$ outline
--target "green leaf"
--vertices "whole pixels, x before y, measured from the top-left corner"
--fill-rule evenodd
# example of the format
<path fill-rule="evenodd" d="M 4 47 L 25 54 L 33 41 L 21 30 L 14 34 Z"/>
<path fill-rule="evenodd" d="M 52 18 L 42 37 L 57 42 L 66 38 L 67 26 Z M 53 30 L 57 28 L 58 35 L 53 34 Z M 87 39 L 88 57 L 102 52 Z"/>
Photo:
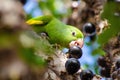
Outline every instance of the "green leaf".
<path fill-rule="evenodd" d="M 45 0 L 41 1 L 43 0 L 39 0 L 39 6 L 43 13 L 44 14 L 50 14 L 56 17 L 57 18 L 61 19 L 63 16 L 67 16 L 68 15 L 70 11 L 69 10 L 65 11 L 65 9 L 63 10 L 61 9 L 65 7 L 62 7 L 66 5 L 64 5 L 64 1 L 58 0 L 49 0 L 43 1 Z"/>
<path fill-rule="evenodd" d="M 93 49 L 92 53 L 93 57 L 95 55 L 105 55 L 106 53 L 100 48 L 98 48 L 94 50 Z"/>
<path fill-rule="evenodd" d="M 100 35 L 99 34 L 98 41 L 101 45 L 102 45 L 106 43 L 106 41 L 107 43 L 109 39 L 114 36 L 119 32 L 120 32 L 120 16 L 116 16 L 114 15 L 117 10 L 116 11 L 117 7 L 120 7 L 120 6 L 116 6 L 118 5 L 114 2 L 112 1 L 108 1 L 110 2 L 107 2 L 104 8 L 104 13 L 103 11 L 102 17 L 103 19 L 107 19 L 110 24 L 110 28 L 105 31 Z"/>

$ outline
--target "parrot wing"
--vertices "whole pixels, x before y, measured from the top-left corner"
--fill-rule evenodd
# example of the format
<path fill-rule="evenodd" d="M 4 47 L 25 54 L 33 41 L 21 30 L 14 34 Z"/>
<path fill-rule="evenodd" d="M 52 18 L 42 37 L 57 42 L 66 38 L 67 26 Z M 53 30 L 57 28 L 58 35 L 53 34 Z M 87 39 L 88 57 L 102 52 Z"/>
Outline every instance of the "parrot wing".
<path fill-rule="evenodd" d="M 38 26 L 36 25 L 40 26 L 43 26 L 47 24 L 51 21 L 53 17 L 51 16 L 38 16 L 40 17 L 36 17 L 31 19 L 26 22 L 28 24 L 32 26 Z"/>
<path fill-rule="evenodd" d="M 31 19 L 26 22 L 27 24 L 31 26 L 36 33 L 46 32 L 45 29 L 45 27 L 48 23 L 49 25 L 49 22 L 54 18 L 52 16 L 48 15 L 44 16 L 39 16 Z"/>

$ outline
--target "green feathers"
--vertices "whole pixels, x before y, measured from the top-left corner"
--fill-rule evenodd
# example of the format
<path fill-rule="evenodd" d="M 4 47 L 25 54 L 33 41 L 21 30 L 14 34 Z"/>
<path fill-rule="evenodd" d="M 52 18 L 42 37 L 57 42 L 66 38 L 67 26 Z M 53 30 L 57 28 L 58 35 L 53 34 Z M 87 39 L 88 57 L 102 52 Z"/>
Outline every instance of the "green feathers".
<path fill-rule="evenodd" d="M 81 31 L 75 27 L 68 25 L 67 25 L 63 23 L 57 19 L 51 16 L 42 16 L 34 18 L 33 18 L 27 21 L 27 22 L 31 27 L 32 25 L 33 30 L 38 34 L 42 33 L 42 32 L 46 33 L 49 38 L 48 41 L 52 44 L 57 44 L 62 46 L 63 47 L 69 47 L 69 43 L 72 41 L 79 39 L 83 39 L 83 35 Z"/>

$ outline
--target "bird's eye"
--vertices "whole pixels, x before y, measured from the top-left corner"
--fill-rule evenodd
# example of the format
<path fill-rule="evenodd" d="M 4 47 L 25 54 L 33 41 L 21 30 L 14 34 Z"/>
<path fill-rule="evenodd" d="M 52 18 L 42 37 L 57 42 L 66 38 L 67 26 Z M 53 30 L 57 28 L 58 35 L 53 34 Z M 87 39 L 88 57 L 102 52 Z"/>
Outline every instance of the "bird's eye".
<path fill-rule="evenodd" d="M 75 36 L 77 34 L 74 32 L 72 32 L 72 35 Z"/>

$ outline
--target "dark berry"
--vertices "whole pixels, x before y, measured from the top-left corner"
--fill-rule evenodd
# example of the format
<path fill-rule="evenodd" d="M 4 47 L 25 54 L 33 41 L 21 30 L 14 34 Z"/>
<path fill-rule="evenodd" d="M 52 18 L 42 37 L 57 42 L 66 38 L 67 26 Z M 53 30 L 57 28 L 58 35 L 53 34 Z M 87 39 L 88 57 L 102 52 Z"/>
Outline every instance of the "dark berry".
<path fill-rule="evenodd" d="M 95 41 L 96 39 L 96 34 L 92 35 L 89 36 L 91 41 Z"/>
<path fill-rule="evenodd" d="M 111 78 L 114 80 L 120 80 L 120 68 L 118 69 L 111 74 Z"/>
<path fill-rule="evenodd" d="M 72 75 L 77 72 L 80 68 L 80 64 L 78 60 L 74 58 L 71 58 L 67 60 L 65 64 L 66 72 L 67 70 L 68 74 Z"/>
<path fill-rule="evenodd" d="M 88 69 L 89 70 L 83 70 L 80 74 L 80 76 L 81 80 L 93 80 L 91 79 L 95 76 L 94 75 L 92 71 Z"/>
<path fill-rule="evenodd" d="M 117 70 L 117 80 L 120 80 L 120 68 L 118 69 Z"/>
<path fill-rule="evenodd" d="M 85 23 L 83 26 L 83 30 L 86 34 L 87 36 L 87 34 L 91 35 L 95 34 L 96 30 L 95 25 L 91 23 Z"/>
<path fill-rule="evenodd" d="M 100 56 L 98 59 L 98 61 L 97 61 L 99 66 L 103 67 L 107 67 L 106 61 L 104 57 Z"/>
<path fill-rule="evenodd" d="M 110 68 L 106 67 L 108 68 L 101 68 L 100 70 L 100 74 L 101 76 L 109 78 L 110 76 Z"/>
<path fill-rule="evenodd" d="M 118 69 L 117 70 L 117 74 L 120 74 L 120 68 Z"/>
<path fill-rule="evenodd" d="M 76 46 L 73 46 L 69 48 L 69 52 L 70 58 L 77 58 L 75 59 L 81 58 L 82 54 L 82 49 L 80 47 Z"/>
<path fill-rule="evenodd" d="M 24 5 L 25 5 L 27 1 L 28 0 L 18 0 Z"/>
<path fill-rule="evenodd" d="M 120 59 L 117 60 L 115 65 L 117 69 L 120 68 Z"/>
<path fill-rule="evenodd" d="M 113 80 L 117 78 L 117 71 L 114 71 L 111 75 L 111 77 Z"/>

